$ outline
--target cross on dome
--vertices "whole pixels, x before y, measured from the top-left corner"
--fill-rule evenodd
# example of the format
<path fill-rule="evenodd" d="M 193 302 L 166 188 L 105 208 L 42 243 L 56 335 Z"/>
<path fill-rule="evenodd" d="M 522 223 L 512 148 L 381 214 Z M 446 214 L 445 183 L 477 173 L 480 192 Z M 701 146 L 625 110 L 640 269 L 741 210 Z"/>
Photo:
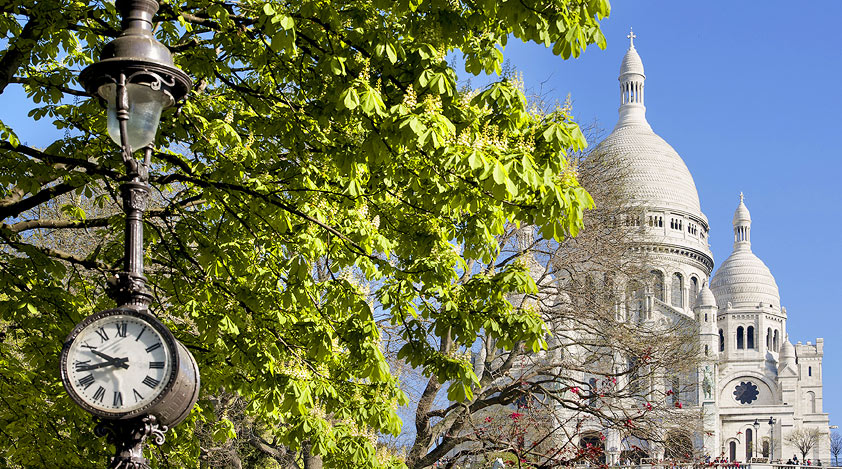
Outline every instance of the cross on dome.
<path fill-rule="evenodd" d="M 742 191 L 740 193 L 740 201 L 741 203 L 744 202 L 744 195 Z"/>
<path fill-rule="evenodd" d="M 630 28 L 630 32 L 627 36 L 630 40 L 630 47 L 633 48 L 634 48 L 634 39 L 637 37 L 633 32 L 632 28 Z"/>

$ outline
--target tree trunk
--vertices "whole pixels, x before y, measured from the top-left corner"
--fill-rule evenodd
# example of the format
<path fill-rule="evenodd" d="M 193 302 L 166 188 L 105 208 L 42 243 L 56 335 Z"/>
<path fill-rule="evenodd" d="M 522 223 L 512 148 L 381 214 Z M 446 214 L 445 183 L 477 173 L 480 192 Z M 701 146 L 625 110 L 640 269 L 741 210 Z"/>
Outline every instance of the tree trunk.
<path fill-rule="evenodd" d="M 303 452 L 304 465 L 304 469 L 322 469 L 323 465 L 322 460 L 320 456 L 311 454 L 311 447 L 312 447 L 309 443 L 304 445 Z"/>

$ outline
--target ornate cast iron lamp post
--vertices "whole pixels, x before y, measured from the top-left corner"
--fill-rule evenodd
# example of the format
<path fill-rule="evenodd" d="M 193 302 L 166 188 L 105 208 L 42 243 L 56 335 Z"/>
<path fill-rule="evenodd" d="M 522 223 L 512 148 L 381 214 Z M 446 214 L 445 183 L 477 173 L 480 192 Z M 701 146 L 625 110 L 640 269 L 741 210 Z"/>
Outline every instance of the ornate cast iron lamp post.
<path fill-rule="evenodd" d="M 757 418 L 752 425 L 754 429 L 752 441 L 753 450 L 752 453 L 752 457 L 754 458 L 758 457 L 758 451 L 757 447 L 759 442 L 762 440 L 759 435 L 759 428 L 760 424 Z"/>
<path fill-rule="evenodd" d="M 67 391 L 74 401 L 97 418 L 96 433 L 116 446 L 116 454 L 108 467 L 125 469 L 149 467 L 143 455 L 143 445 L 148 437 L 160 445 L 168 428 L 178 424 L 188 416 L 198 397 L 200 372 L 192 355 L 149 310 L 152 300 L 143 271 L 143 217 L 149 193 L 148 170 L 154 140 L 162 111 L 184 97 L 192 86 L 191 78 L 174 66 L 171 54 L 152 34 L 152 19 L 158 8 L 155 0 L 116 0 L 116 6 L 122 17 L 122 34 L 104 47 L 100 61 L 82 70 L 79 80 L 88 92 L 107 102 L 109 135 L 121 148 L 127 175 L 121 186 L 123 209 L 126 214 L 124 270 L 109 281 L 108 295 L 120 306 L 88 316 L 75 327 L 66 340 L 61 355 L 61 377 Z M 133 159 L 133 152 L 144 149 L 142 161 Z"/>
<path fill-rule="evenodd" d="M 774 459 L 774 426 L 776 422 L 777 421 L 773 418 L 775 417 L 770 417 L 769 422 L 768 422 L 770 426 L 770 453 L 769 462 L 771 463 Z"/>

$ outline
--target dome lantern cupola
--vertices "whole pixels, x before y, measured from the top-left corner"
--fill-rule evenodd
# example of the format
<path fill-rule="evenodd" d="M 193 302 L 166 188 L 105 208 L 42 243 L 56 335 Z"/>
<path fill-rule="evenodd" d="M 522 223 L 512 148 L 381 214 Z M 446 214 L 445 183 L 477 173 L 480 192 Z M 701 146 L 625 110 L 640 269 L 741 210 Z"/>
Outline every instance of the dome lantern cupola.
<path fill-rule="evenodd" d="M 751 219 L 750 214 L 744 202 L 744 196 L 742 192 L 740 194 L 740 203 L 735 212 L 733 220 L 735 239 L 734 249 L 750 249 L 750 239 Z"/>
<path fill-rule="evenodd" d="M 630 46 L 622 61 L 618 79 L 620 83 L 621 96 L 620 119 L 617 126 L 632 124 L 648 125 L 645 118 L 644 91 L 645 74 L 642 61 L 634 46 L 635 34 L 631 30 L 629 34 Z"/>

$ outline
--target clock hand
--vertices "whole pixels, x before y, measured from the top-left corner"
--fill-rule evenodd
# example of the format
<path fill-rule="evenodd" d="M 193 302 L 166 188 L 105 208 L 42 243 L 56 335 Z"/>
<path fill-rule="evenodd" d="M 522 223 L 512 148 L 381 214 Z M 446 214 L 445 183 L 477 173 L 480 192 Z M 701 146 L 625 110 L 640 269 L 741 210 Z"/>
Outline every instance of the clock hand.
<path fill-rule="evenodd" d="M 125 362 L 129 359 L 127 357 L 121 358 L 115 358 L 94 349 L 90 349 L 91 352 L 100 357 L 107 360 L 109 364 L 127 369 L 129 365 Z"/>
<path fill-rule="evenodd" d="M 83 371 L 88 371 L 101 368 L 108 366 L 117 366 L 125 368 L 129 368 L 127 362 L 128 358 L 119 358 L 114 361 L 108 361 L 91 365 L 82 365 L 77 367 L 76 370 L 80 372 Z"/>

